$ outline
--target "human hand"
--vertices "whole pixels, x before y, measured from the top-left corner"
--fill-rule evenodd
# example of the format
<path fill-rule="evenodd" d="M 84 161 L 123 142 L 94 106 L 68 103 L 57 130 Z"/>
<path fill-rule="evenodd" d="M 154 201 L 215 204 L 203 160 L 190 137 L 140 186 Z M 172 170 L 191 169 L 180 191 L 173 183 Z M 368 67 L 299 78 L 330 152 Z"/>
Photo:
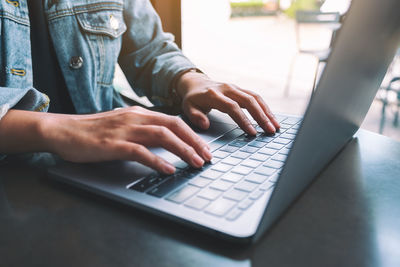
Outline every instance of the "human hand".
<path fill-rule="evenodd" d="M 247 133 L 255 136 L 257 132 L 241 108 L 246 108 L 254 119 L 266 133 L 275 133 L 280 127 L 278 122 L 263 99 L 258 95 L 251 91 L 242 89 L 234 85 L 225 83 L 221 83 L 210 80 L 208 77 L 201 73 L 187 72 L 180 77 L 177 83 L 177 94 L 183 98 L 182 107 L 184 112 L 193 123 L 203 129 L 208 129 L 210 123 L 206 115 L 209 112 L 214 108 L 222 112 L 229 114 L 236 123 Z"/>
<path fill-rule="evenodd" d="M 212 156 L 209 150 L 209 146 L 185 123 L 179 118 L 152 111 L 139 107 L 130 107 L 102 113 L 87 115 L 72 115 L 50 114 L 46 118 L 46 127 L 43 131 L 46 136 L 49 151 L 60 155 L 63 159 L 74 162 L 91 162 L 111 160 L 130 160 L 139 162 L 161 172 L 170 174 L 175 171 L 174 166 L 158 156 L 150 152 L 146 147 L 162 147 L 175 154 L 194 167 L 199 168 L 207 161 L 211 160 Z"/>

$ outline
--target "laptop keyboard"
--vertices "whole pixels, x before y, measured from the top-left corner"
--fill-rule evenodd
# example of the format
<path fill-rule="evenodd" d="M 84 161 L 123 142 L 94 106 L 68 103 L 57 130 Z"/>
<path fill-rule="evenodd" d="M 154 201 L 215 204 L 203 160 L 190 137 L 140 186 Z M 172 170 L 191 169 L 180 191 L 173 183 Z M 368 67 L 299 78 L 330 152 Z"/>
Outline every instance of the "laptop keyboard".
<path fill-rule="evenodd" d="M 159 198 L 163 198 L 168 201 L 215 216 L 224 217 L 228 220 L 232 221 L 238 218 L 256 201 L 267 192 L 273 189 L 292 145 L 301 121 L 299 118 L 278 116 L 281 127 L 280 131 L 273 136 L 265 134 L 261 127 L 255 126 L 258 134 L 254 136 L 248 136 L 241 130 L 237 128 L 227 133 L 210 144 L 212 150 L 213 158 L 211 162 L 207 163 L 200 169 L 194 169 L 182 161 L 175 164 L 177 171 L 172 175 L 166 175 L 154 173 L 128 186 L 129 189 L 133 190 Z"/>

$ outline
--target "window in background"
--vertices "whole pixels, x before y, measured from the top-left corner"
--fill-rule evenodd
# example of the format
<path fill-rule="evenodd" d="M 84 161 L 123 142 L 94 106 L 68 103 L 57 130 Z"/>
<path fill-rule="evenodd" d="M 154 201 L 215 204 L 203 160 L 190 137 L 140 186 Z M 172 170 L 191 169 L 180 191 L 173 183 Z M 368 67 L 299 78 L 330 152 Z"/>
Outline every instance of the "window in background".
<path fill-rule="evenodd" d="M 337 11 L 343 15 L 349 6 L 350 0 L 329 0 L 325 1 L 307 0 L 292 1 L 288 0 L 249 0 L 245 1 L 213 0 L 194 1 L 190 0 L 182 0 L 182 47 L 185 54 L 196 64 L 213 79 L 235 83 L 241 87 L 255 91 L 263 96 L 274 112 L 297 114 L 302 114 L 308 102 L 312 89 L 313 80 L 318 61 L 313 55 L 298 55 L 294 65 L 289 97 L 284 97 L 284 91 L 292 60 L 298 52 L 296 47 L 295 26 L 295 11 L 301 9 L 312 9 L 327 12 Z M 313 46 L 325 46 L 329 44 L 331 36 L 323 26 L 309 25 L 304 28 L 302 33 L 305 41 Z M 382 101 L 375 100 L 362 127 L 378 133 L 381 119 Z M 394 116 L 391 112 L 387 112 L 387 122 L 382 133 L 400 141 L 400 129 L 391 122 Z"/>

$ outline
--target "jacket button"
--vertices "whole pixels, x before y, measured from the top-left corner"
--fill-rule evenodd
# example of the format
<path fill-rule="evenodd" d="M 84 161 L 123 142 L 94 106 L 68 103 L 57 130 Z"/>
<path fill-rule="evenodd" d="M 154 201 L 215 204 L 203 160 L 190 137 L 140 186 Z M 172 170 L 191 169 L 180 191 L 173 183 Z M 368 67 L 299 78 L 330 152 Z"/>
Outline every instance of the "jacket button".
<path fill-rule="evenodd" d="M 82 67 L 83 63 L 83 61 L 82 57 L 78 56 L 73 56 L 72 58 L 71 56 L 69 67 L 70 65 L 70 68 L 74 69 L 78 69 Z"/>

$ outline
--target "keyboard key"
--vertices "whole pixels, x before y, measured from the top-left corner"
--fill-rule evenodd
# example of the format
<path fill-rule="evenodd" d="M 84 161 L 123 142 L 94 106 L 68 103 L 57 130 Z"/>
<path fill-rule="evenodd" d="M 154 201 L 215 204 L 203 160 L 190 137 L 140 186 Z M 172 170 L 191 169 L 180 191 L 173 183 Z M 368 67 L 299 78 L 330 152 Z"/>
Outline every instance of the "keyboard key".
<path fill-rule="evenodd" d="M 286 145 L 290 143 L 291 141 L 291 140 L 279 137 L 280 138 L 275 139 L 274 142 L 280 144 Z"/>
<path fill-rule="evenodd" d="M 231 146 L 239 147 L 243 147 L 243 146 L 247 145 L 248 142 L 240 140 L 235 140 L 230 143 L 228 144 Z"/>
<path fill-rule="evenodd" d="M 290 129 L 285 132 L 285 133 L 289 134 L 293 134 L 293 135 L 297 134 L 297 129 Z"/>
<path fill-rule="evenodd" d="M 233 183 L 223 180 L 216 180 L 218 181 L 214 181 L 210 186 L 210 188 L 216 189 L 218 190 L 225 191 L 232 187 Z"/>
<path fill-rule="evenodd" d="M 236 173 L 228 172 L 230 173 L 227 173 L 222 176 L 221 177 L 222 180 L 224 180 L 235 183 L 241 180 L 242 180 L 243 177 L 244 176 Z"/>
<path fill-rule="evenodd" d="M 300 124 L 295 124 L 297 125 L 292 126 L 292 129 L 298 130 L 300 128 Z"/>
<path fill-rule="evenodd" d="M 258 167 L 261 163 L 262 162 L 255 160 L 251 159 L 248 159 L 244 160 L 241 164 L 241 165 L 249 167 L 254 168 Z"/>
<path fill-rule="evenodd" d="M 274 184 L 273 182 L 269 181 L 266 182 L 259 187 L 260 190 L 267 191 L 273 188 Z"/>
<path fill-rule="evenodd" d="M 222 193 L 221 191 L 209 188 L 205 188 L 196 195 L 199 197 L 201 197 L 210 200 L 214 200 L 219 197 Z"/>
<path fill-rule="evenodd" d="M 261 142 L 268 143 L 274 140 L 275 138 L 271 136 L 265 135 L 261 135 L 255 140 Z"/>
<path fill-rule="evenodd" d="M 265 144 L 266 143 L 257 141 L 253 141 L 249 143 L 248 146 L 254 147 L 261 148 L 265 146 Z"/>
<path fill-rule="evenodd" d="M 264 193 L 264 191 L 258 190 L 256 191 L 254 191 L 251 195 L 250 193 L 249 199 L 256 200 L 260 198 Z"/>
<path fill-rule="evenodd" d="M 248 153 L 242 151 L 238 151 L 234 153 L 233 152 L 232 157 L 233 157 L 241 159 L 245 159 L 251 155 L 252 154 Z"/>
<path fill-rule="evenodd" d="M 170 177 L 168 176 L 164 176 L 158 173 L 154 173 L 144 178 L 138 182 L 134 184 L 135 185 L 129 187 L 129 189 L 134 190 L 139 192 L 143 192 L 149 189 L 159 183 L 163 181 L 165 179 Z"/>
<path fill-rule="evenodd" d="M 185 162 L 181 160 L 179 160 L 173 163 L 173 164 L 176 168 L 180 169 L 184 169 L 188 167 L 189 165 Z"/>
<path fill-rule="evenodd" d="M 212 169 L 213 170 L 221 172 L 223 172 L 223 173 L 228 171 L 234 166 L 227 164 L 225 164 L 220 162 L 215 165 L 211 167 Z"/>
<path fill-rule="evenodd" d="M 187 182 L 189 180 L 180 177 L 172 176 L 172 178 L 170 178 L 164 182 L 154 188 L 150 190 L 147 194 L 149 194 L 156 197 L 163 197 L 176 188 Z"/>
<path fill-rule="evenodd" d="M 296 136 L 295 134 L 291 134 L 286 132 L 286 133 L 283 134 L 279 137 L 282 138 L 288 139 L 290 140 L 294 140 Z"/>
<path fill-rule="evenodd" d="M 208 145 L 212 148 L 209 150 L 214 151 L 222 146 L 223 146 L 232 141 L 240 137 L 244 133 L 241 129 L 237 128 L 233 130 L 226 133 L 222 136 Z"/>
<path fill-rule="evenodd" d="M 256 152 L 259 148 L 256 147 L 246 146 L 242 148 L 241 151 L 249 153 L 251 153 L 251 154 Z"/>
<path fill-rule="evenodd" d="M 287 148 L 291 149 L 293 145 L 293 142 L 289 143 L 287 146 L 286 144 L 286 148 Z"/>
<path fill-rule="evenodd" d="M 251 182 L 245 181 L 243 181 L 235 185 L 235 188 L 239 190 L 241 190 L 247 192 L 251 192 L 259 185 Z"/>
<path fill-rule="evenodd" d="M 255 173 L 253 173 L 251 174 L 247 176 L 246 176 L 245 180 L 259 184 L 261 184 L 262 183 L 268 179 L 268 176 L 263 175 Z"/>
<path fill-rule="evenodd" d="M 254 169 L 240 165 L 239 166 L 235 166 L 231 171 L 232 172 L 244 175 L 250 174 L 249 173 Z"/>
<path fill-rule="evenodd" d="M 237 207 L 242 210 L 245 210 L 249 208 L 254 202 L 254 201 L 250 199 L 246 199 L 242 201 L 238 204 L 238 206 Z"/>
<path fill-rule="evenodd" d="M 209 205 L 205 210 L 206 213 L 211 214 L 217 216 L 223 216 L 229 212 L 234 206 L 237 203 L 233 201 L 228 199 L 222 198 L 220 198 Z"/>
<path fill-rule="evenodd" d="M 271 156 L 275 154 L 275 153 L 279 151 L 276 149 L 264 147 L 264 148 L 261 149 L 257 152 L 260 153 L 265 154 Z"/>
<path fill-rule="evenodd" d="M 255 128 L 258 133 L 264 133 L 264 131 L 258 124 Z"/>
<path fill-rule="evenodd" d="M 272 168 L 277 169 L 283 168 L 282 167 L 284 164 L 284 162 L 274 160 L 270 160 L 266 162 L 263 166 Z"/>
<path fill-rule="evenodd" d="M 279 144 L 274 142 L 272 142 L 268 143 L 265 147 L 266 148 L 270 148 L 278 150 L 282 149 L 284 146 L 283 144 Z"/>
<path fill-rule="evenodd" d="M 283 123 L 290 124 L 296 124 L 300 122 L 301 122 L 301 118 L 288 118 L 284 120 Z"/>
<path fill-rule="evenodd" d="M 229 156 L 230 154 L 230 153 L 218 150 L 216 151 L 215 151 L 212 153 L 213 157 L 220 158 L 225 158 Z"/>
<path fill-rule="evenodd" d="M 277 154 L 273 156 L 272 159 L 273 160 L 284 162 L 286 161 L 287 157 L 286 155 L 282 154 Z"/>
<path fill-rule="evenodd" d="M 242 211 L 238 209 L 235 209 L 231 211 L 226 217 L 226 219 L 230 221 L 234 221 L 235 220 L 241 216 L 243 212 Z"/>
<path fill-rule="evenodd" d="M 239 147 L 228 145 L 225 146 L 221 148 L 220 147 L 220 151 L 231 153 L 232 153 L 238 150 L 239 148 Z"/>
<path fill-rule="evenodd" d="M 235 189 L 231 189 L 231 190 L 227 192 L 224 194 L 224 198 L 227 198 L 236 201 L 240 201 L 244 199 L 247 195 L 248 194 L 247 192 Z"/>
<path fill-rule="evenodd" d="M 292 127 L 292 124 L 281 123 L 280 126 L 281 126 L 280 129 L 288 129 Z"/>
<path fill-rule="evenodd" d="M 166 199 L 173 202 L 178 203 L 182 203 L 190 197 L 192 196 L 200 190 L 199 188 L 191 185 L 187 185 L 177 190 L 168 196 Z"/>
<path fill-rule="evenodd" d="M 280 154 L 286 155 L 287 156 L 289 154 L 290 150 L 289 148 L 284 148 L 280 150 L 279 153 Z"/>
<path fill-rule="evenodd" d="M 198 210 L 201 210 L 205 208 L 211 201 L 202 198 L 196 197 L 194 197 L 185 203 L 185 206 Z"/>
<path fill-rule="evenodd" d="M 276 183 L 278 181 L 279 175 L 278 173 L 270 177 L 268 181 L 274 183 Z"/>
<path fill-rule="evenodd" d="M 255 174 L 256 173 L 266 176 L 270 176 L 276 172 L 276 169 L 268 167 L 262 166 L 260 167 L 259 167 L 255 170 Z"/>
<path fill-rule="evenodd" d="M 243 159 L 232 157 L 233 156 L 226 158 L 220 162 L 227 164 L 234 165 L 238 165 L 242 160 Z"/>
<path fill-rule="evenodd" d="M 206 178 L 214 180 L 221 176 L 223 173 L 224 172 L 217 171 L 213 169 L 207 169 L 207 170 L 201 173 L 200 176 Z"/>
<path fill-rule="evenodd" d="M 263 162 L 269 159 L 271 157 L 268 155 L 260 153 L 257 153 L 253 155 L 249 158 Z"/>
<path fill-rule="evenodd" d="M 285 120 L 287 119 L 287 117 L 282 115 L 275 115 L 275 119 L 280 123 Z"/>
<path fill-rule="evenodd" d="M 195 179 L 190 180 L 189 184 L 199 187 L 203 188 L 204 187 L 208 185 L 208 184 L 212 182 L 212 180 L 204 178 L 197 176 L 199 177 L 193 178 Z"/>

